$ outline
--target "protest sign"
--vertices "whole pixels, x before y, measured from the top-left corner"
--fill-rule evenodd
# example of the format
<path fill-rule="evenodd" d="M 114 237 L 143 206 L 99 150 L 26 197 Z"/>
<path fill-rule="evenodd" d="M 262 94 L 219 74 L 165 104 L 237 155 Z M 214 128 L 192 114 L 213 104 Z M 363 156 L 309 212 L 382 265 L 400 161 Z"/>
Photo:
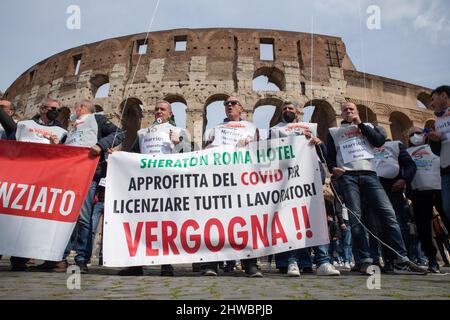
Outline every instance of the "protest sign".
<path fill-rule="evenodd" d="M 234 260 L 263 256 L 290 250 L 329 243 L 322 186 L 315 148 L 302 136 L 249 144 L 246 148 L 236 148 L 232 146 L 224 146 L 191 153 L 166 155 L 147 155 L 117 152 L 110 155 L 106 186 L 104 237 L 104 265 L 114 267 Z"/>

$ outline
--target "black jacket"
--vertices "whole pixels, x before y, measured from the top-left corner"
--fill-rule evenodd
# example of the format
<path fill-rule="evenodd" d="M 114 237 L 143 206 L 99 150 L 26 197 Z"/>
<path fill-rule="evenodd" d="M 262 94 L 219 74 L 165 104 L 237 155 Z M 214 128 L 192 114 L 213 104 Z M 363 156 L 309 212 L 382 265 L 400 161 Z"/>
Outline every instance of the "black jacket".
<path fill-rule="evenodd" d="M 384 145 L 386 140 L 385 136 L 375 127 L 375 129 L 362 123 L 358 126 L 361 132 L 368 140 L 371 145 L 378 148 Z M 328 133 L 327 142 L 326 147 L 327 145 L 327 163 L 329 171 L 332 172 L 332 169 L 338 167 L 336 158 L 337 154 L 335 143 L 333 138 L 330 133 Z M 343 121 L 342 124 L 345 124 L 349 122 Z"/>
<path fill-rule="evenodd" d="M 125 135 L 122 129 L 119 128 L 115 125 L 103 115 L 99 114 L 95 114 L 95 118 L 97 122 L 98 126 L 98 140 L 97 144 L 102 150 L 100 157 L 99 165 L 97 167 L 94 177 L 94 181 L 99 181 L 101 178 L 106 177 L 107 164 L 106 159 L 106 153 L 107 149 L 116 147 L 122 143 L 125 138 Z"/>

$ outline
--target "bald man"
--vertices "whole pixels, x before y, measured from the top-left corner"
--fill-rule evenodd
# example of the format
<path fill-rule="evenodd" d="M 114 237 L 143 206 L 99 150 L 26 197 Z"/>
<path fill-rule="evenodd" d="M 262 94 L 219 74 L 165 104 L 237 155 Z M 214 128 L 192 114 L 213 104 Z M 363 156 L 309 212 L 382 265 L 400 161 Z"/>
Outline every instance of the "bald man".
<path fill-rule="evenodd" d="M 348 209 L 354 246 L 359 258 L 360 266 L 359 271 L 363 274 L 373 275 L 373 268 L 371 268 L 373 261 L 370 255 L 367 233 L 360 221 L 367 221 L 372 218 L 378 219 L 384 230 L 382 240 L 396 251 L 392 252 L 394 265 L 394 272 L 400 274 L 426 274 L 426 270 L 421 268 L 409 260 L 399 225 L 396 219 L 395 212 L 377 175 L 374 163 L 374 148 L 380 148 L 385 144 L 386 138 L 380 131 L 371 124 L 362 122 L 356 104 L 347 101 L 341 107 L 341 116 L 343 120 L 340 127 L 330 128 L 327 143 L 327 162 L 329 170 L 337 180 L 341 194 Z M 366 203 L 370 203 L 371 210 L 362 210 Z"/>

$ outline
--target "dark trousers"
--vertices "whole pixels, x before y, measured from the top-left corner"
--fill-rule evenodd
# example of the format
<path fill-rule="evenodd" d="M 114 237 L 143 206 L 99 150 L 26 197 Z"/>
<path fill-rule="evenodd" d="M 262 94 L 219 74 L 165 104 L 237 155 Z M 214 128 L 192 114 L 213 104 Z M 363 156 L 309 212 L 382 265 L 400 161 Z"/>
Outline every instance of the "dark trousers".
<path fill-rule="evenodd" d="M 432 229 L 433 207 L 436 207 L 440 215 L 444 215 L 442 205 L 441 190 L 429 190 L 425 191 L 415 191 L 412 197 L 411 197 L 418 234 L 422 247 L 422 249 L 425 255 L 430 261 L 436 261 L 437 250 L 433 244 L 432 239 Z"/>

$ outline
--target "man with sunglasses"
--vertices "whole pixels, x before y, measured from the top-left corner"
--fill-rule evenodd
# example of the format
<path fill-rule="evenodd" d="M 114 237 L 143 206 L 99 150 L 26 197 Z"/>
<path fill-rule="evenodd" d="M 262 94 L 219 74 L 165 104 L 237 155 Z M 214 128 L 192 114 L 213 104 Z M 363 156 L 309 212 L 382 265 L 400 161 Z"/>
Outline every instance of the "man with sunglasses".
<path fill-rule="evenodd" d="M 243 107 L 240 101 L 237 97 L 229 96 L 224 103 L 226 116 L 223 123 L 217 126 L 212 129 L 205 144 L 205 148 L 216 147 L 223 145 L 233 145 L 239 147 L 243 147 L 247 145 L 251 142 L 259 140 L 259 131 L 255 125 L 242 119 L 241 115 L 243 111 Z M 263 277 L 262 273 L 258 270 L 256 257 L 255 258 L 242 260 L 242 264 L 245 270 L 245 273 L 250 277 Z M 218 266 L 219 262 L 211 262 L 199 265 L 203 275 L 208 276 L 217 276 L 218 272 Z M 227 261 L 227 268 L 229 272 L 234 266 L 235 261 Z"/>
<path fill-rule="evenodd" d="M 18 141 L 48 144 L 58 144 L 68 134 L 61 123 L 57 120 L 60 110 L 60 105 L 58 100 L 49 98 L 45 98 L 42 102 L 39 108 L 39 114 L 32 118 L 31 120 L 19 121 L 10 134 L 10 138 Z"/>
<path fill-rule="evenodd" d="M 224 102 L 226 117 L 223 123 L 213 128 L 210 133 L 207 141 L 205 145 L 205 149 L 212 146 L 229 145 L 234 145 L 239 147 L 243 147 L 250 143 L 250 142 L 259 140 L 259 132 L 256 126 L 248 121 L 244 121 L 241 117 L 244 108 L 238 98 L 234 97 L 230 97 Z"/>
<path fill-rule="evenodd" d="M 23 142 L 29 142 L 49 144 L 57 144 L 66 137 L 67 132 L 56 119 L 59 114 L 59 102 L 53 99 L 45 98 L 42 102 L 39 108 L 39 114 L 31 120 L 20 121 L 16 124 L 11 117 L 12 115 L 11 110 L 7 110 L 11 105 L 9 101 L 4 100 L 0 100 L 0 105 L 3 105 L 0 109 L 0 124 L 4 127 L 6 134 L 10 140 L 15 140 Z M 28 258 L 18 257 L 12 257 L 10 259 L 12 267 L 11 271 L 27 271 L 27 266 Z"/>

